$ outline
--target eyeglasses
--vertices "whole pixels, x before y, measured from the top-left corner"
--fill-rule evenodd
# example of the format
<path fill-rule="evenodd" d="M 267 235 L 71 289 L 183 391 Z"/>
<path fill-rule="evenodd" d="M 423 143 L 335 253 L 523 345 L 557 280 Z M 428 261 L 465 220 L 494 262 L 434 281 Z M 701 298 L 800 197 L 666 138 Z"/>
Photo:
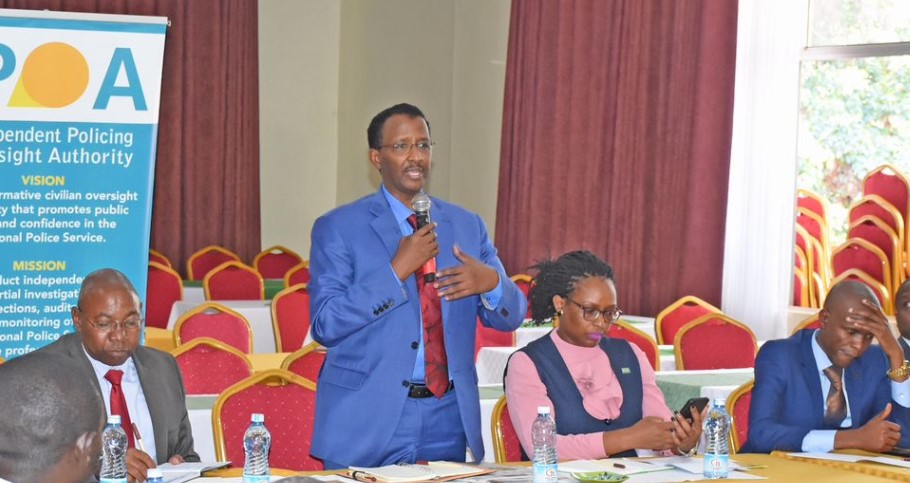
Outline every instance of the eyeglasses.
<path fill-rule="evenodd" d="M 390 148 L 394 153 L 402 154 L 410 152 L 412 147 L 416 147 L 420 151 L 427 153 L 431 152 L 435 143 L 431 141 L 418 141 L 420 142 L 412 143 L 400 142 L 389 145 L 381 145 L 380 148 Z"/>
<path fill-rule="evenodd" d="M 94 327 L 98 330 L 105 333 L 112 332 L 115 328 L 119 328 L 127 332 L 132 332 L 138 330 L 142 325 L 142 319 L 138 316 L 131 316 L 119 322 L 113 321 L 106 321 L 96 322 L 87 317 L 84 318 Z M 81 311 L 77 306 L 77 310 Z"/>
<path fill-rule="evenodd" d="M 567 300 L 582 309 L 584 321 L 595 322 L 598 318 L 603 317 L 604 321 L 611 324 L 617 321 L 621 317 L 622 312 L 617 306 L 603 311 L 595 308 L 586 306 L 579 303 L 568 297 L 566 297 Z"/>

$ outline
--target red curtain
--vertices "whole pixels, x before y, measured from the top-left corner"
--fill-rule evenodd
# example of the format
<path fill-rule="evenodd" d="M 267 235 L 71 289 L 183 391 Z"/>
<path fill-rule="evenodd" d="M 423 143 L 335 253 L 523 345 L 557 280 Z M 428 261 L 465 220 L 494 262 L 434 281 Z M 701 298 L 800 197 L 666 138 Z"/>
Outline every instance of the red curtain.
<path fill-rule="evenodd" d="M 151 246 L 165 253 L 181 272 L 185 269 L 185 261 L 191 253 L 207 245 L 216 244 L 235 251 L 248 263 L 260 249 L 258 54 L 258 12 L 256 0 L 167 0 L 145 1 L 113 0 L 0 0 L 0 7 L 22 9 L 167 16 L 171 23 L 166 36 L 158 136 Z"/>
<path fill-rule="evenodd" d="M 619 301 L 625 312 L 652 316 L 681 295 L 694 294 L 718 305 L 721 291 L 726 199 L 733 107 L 737 1 L 718 0 L 520 0 L 512 3 L 505 97 L 496 240 L 508 273 L 525 273 L 533 262 L 575 249 L 588 249 L 607 259 L 616 270 Z"/>

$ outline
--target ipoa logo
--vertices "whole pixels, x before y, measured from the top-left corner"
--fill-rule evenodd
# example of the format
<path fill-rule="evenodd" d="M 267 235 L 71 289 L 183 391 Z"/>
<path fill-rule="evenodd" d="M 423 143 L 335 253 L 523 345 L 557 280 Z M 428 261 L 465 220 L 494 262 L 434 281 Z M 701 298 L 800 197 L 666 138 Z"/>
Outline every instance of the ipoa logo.
<path fill-rule="evenodd" d="M 29 54 L 23 63 L 20 75 L 8 103 L 8 107 L 61 108 L 71 105 L 84 95 L 89 85 L 90 67 L 83 54 L 71 45 L 60 42 L 53 42 L 40 45 Z M 131 50 L 127 48 L 115 48 L 93 106 L 95 110 L 106 109 L 111 97 L 127 97 L 132 99 L 134 110 L 145 111 L 147 108 L 138 73 Z M 0 81 L 7 79 L 15 72 L 17 59 L 15 53 L 6 45 L 0 43 Z M 115 85 L 121 71 L 126 81 L 126 85 Z"/>

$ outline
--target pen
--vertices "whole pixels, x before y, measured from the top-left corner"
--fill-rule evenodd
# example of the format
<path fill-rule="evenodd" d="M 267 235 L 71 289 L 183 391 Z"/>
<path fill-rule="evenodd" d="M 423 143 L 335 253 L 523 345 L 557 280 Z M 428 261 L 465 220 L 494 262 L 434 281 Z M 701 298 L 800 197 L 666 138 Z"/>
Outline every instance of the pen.
<path fill-rule="evenodd" d="M 613 463 L 613 466 L 616 468 L 625 469 L 626 467 L 625 465 L 618 463 Z"/>
<path fill-rule="evenodd" d="M 131 423 L 131 424 L 135 438 L 135 442 L 138 449 L 145 453 L 147 453 L 141 438 L 141 435 L 135 422 Z"/>

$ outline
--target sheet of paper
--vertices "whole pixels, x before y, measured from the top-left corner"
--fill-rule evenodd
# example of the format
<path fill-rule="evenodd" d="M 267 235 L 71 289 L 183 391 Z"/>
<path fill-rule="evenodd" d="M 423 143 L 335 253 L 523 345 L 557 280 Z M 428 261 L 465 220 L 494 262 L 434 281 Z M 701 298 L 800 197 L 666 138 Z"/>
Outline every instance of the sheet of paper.
<path fill-rule="evenodd" d="M 635 460 L 621 458 L 619 459 L 578 460 L 559 463 L 559 471 L 565 473 L 579 473 L 607 471 L 618 474 L 629 475 L 638 473 L 658 471 L 668 469 L 666 465 L 661 463 L 653 464 L 647 461 Z"/>

